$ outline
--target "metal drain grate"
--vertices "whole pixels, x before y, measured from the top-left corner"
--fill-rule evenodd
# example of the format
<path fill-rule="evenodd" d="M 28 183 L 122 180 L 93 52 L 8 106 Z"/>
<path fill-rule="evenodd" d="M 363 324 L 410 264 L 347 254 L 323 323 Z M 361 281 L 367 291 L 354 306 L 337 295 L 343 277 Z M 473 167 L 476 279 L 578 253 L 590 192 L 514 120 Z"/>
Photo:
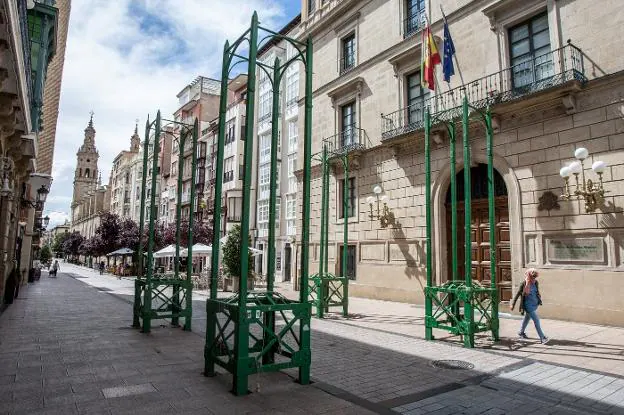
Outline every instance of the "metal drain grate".
<path fill-rule="evenodd" d="M 432 366 L 438 368 L 443 369 L 462 370 L 469 369 L 473 369 L 474 365 L 470 362 L 458 360 L 436 360 L 431 363 Z"/>

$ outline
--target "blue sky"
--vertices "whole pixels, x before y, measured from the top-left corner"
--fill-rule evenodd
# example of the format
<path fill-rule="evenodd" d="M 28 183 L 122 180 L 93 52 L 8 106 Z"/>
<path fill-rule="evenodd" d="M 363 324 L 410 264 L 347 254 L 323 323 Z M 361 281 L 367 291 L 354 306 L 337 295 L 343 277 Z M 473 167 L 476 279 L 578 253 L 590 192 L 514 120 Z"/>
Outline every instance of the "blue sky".
<path fill-rule="evenodd" d="M 54 179 L 45 212 L 51 217 L 51 227 L 69 218 L 77 151 L 82 142 L 90 111 L 94 111 L 95 140 L 99 153 L 98 167 L 106 184 L 113 159 L 121 150 L 128 149 L 136 118 L 144 126 L 147 114 L 155 114 L 158 109 L 170 115 L 177 107 L 176 94 L 199 74 L 215 78 L 220 76 L 222 47 L 226 39 L 234 40 L 248 27 L 253 10 L 257 10 L 262 25 L 277 31 L 299 13 L 300 0 L 143 0 L 80 0 L 72 3 L 61 96 L 53 170 Z"/>

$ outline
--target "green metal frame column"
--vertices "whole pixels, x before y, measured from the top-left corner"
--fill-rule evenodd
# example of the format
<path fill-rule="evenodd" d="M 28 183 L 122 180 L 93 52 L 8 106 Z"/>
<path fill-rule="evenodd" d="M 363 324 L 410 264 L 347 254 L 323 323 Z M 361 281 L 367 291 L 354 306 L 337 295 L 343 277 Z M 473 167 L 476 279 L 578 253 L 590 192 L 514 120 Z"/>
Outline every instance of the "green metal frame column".
<path fill-rule="evenodd" d="M 472 296 L 472 262 L 471 213 L 471 201 L 472 197 L 471 190 L 471 173 L 470 169 L 471 163 L 471 157 L 469 135 L 469 109 L 467 97 L 464 96 L 462 107 L 462 124 L 464 160 L 464 182 L 465 234 L 464 238 L 465 248 L 465 293 L 466 295 L 464 303 L 464 324 L 469 326 L 464 328 L 464 345 L 467 347 L 474 347 L 474 308 L 471 300 Z"/>
<path fill-rule="evenodd" d="M 228 93 L 228 83 L 222 80 L 229 79 L 229 69 L 232 58 L 230 54 L 230 43 L 226 41 L 224 47 L 222 66 L 219 114 L 219 120 L 217 142 L 217 152 L 215 176 L 215 193 L 213 211 L 213 241 L 212 246 L 217 248 L 212 252 L 211 263 L 210 296 L 210 300 L 217 301 L 219 270 L 219 260 L 221 233 L 221 221 L 222 203 L 220 199 L 222 194 L 223 174 L 224 147 L 225 143 L 225 128 Z M 206 342 L 204 350 L 205 367 L 204 376 L 216 376 L 215 365 L 216 361 L 212 352 L 209 346 L 212 339 L 216 339 L 218 320 L 207 318 L 206 337 Z M 207 302 L 206 309 L 209 314 L 209 303 Z"/>
<path fill-rule="evenodd" d="M 490 231 L 489 233 L 490 255 L 490 287 L 492 290 L 491 296 L 492 310 L 491 309 L 492 317 L 491 327 L 493 340 L 498 342 L 499 338 L 499 325 L 498 310 L 499 304 L 498 291 L 496 279 L 496 253 L 497 249 L 496 244 L 496 238 L 495 203 L 494 171 L 493 160 L 493 131 L 491 114 L 488 107 L 484 117 L 484 122 L 486 130 L 486 141 L 488 165 L 488 215 Z"/>
<path fill-rule="evenodd" d="M 431 199 L 431 181 L 430 140 L 430 132 L 431 126 L 429 109 L 426 107 L 424 117 L 425 134 L 424 143 L 425 173 L 425 199 L 426 221 L 426 280 L 425 303 L 425 336 L 426 340 L 433 340 L 433 314 L 433 301 L 432 296 L 437 295 L 429 290 L 433 286 L 432 251 L 432 222 Z"/>
<path fill-rule="evenodd" d="M 180 277 L 179 260 L 180 223 L 181 185 L 184 164 L 183 153 L 183 148 L 187 138 L 192 136 L 192 186 L 189 205 L 194 206 L 195 197 L 194 188 L 195 184 L 196 154 L 196 149 L 198 137 L 198 119 L 192 129 L 186 124 L 174 121 L 163 120 L 159 110 L 155 121 L 146 123 L 146 133 L 144 145 L 141 208 L 139 230 L 140 234 L 138 275 L 135 281 L 135 292 L 133 312 L 133 327 L 141 327 L 142 320 L 142 331 L 146 333 L 150 332 L 152 319 L 165 319 L 170 318 L 172 326 L 178 326 L 180 316 L 185 318 L 184 330 L 191 330 L 192 312 L 192 303 L 191 260 L 187 261 L 187 271 L 185 277 Z M 180 167 L 178 181 L 178 204 L 176 220 L 176 260 L 174 273 L 172 277 L 156 274 L 153 266 L 155 245 L 154 236 L 158 208 L 156 204 L 156 194 L 158 175 L 158 166 L 160 147 L 160 136 L 163 130 L 162 121 L 167 121 L 180 127 L 180 152 L 178 160 Z M 146 266 L 143 258 L 144 250 L 143 243 L 145 218 L 146 210 L 149 210 L 149 216 L 147 254 Z M 189 219 L 189 243 L 193 242 L 193 214 Z M 149 206 L 146 197 L 147 188 L 146 184 L 148 175 L 151 181 Z M 152 169 L 148 172 L 148 165 L 150 142 L 152 146 Z M 188 246 L 188 257 L 192 259 L 192 246 Z M 154 128 L 154 138 L 152 143 L 149 134 Z M 185 302 L 184 308 L 180 299 L 181 293 Z M 170 287 L 172 291 L 170 296 L 167 291 Z"/>
<path fill-rule="evenodd" d="M 152 306 L 152 294 L 153 285 L 152 280 L 154 268 L 153 263 L 154 240 L 155 222 L 155 207 L 156 181 L 158 173 L 158 162 L 161 128 L 161 115 L 159 110 L 155 122 L 155 134 L 153 146 L 153 157 L 151 179 L 150 212 L 149 219 L 147 268 L 145 293 L 143 304 L 143 319 L 142 332 L 147 333 L 151 332 Z"/>
<path fill-rule="evenodd" d="M 222 170 L 225 129 L 225 115 L 227 108 L 227 86 L 231 69 L 239 63 L 247 62 L 247 90 L 246 119 L 254 119 L 256 84 L 256 67 L 265 72 L 272 81 L 274 94 L 272 127 L 269 234 L 269 269 L 267 292 L 256 290 L 248 292 L 247 285 L 249 271 L 249 226 L 252 170 L 252 160 L 255 140 L 253 122 L 245 125 L 243 192 L 241 231 L 240 288 L 238 293 L 229 298 L 217 299 L 217 287 L 219 250 L 213 250 L 211 284 L 211 293 L 206 305 L 207 319 L 206 342 L 204 351 L 206 376 L 214 375 L 216 363 L 233 375 L 233 393 L 237 395 L 248 394 L 248 378 L 251 374 L 294 367 L 299 367 L 299 383 L 309 384 L 310 348 L 310 305 L 307 301 L 307 279 L 309 239 L 309 193 L 311 134 L 311 102 L 312 50 L 311 39 L 304 43 L 259 26 L 257 15 L 254 11 L 250 28 L 232 45 L 226 42 L 222 70 L 217 159 L 217 173 L 215 191 L 218 197 L 221 193 L 223 179 Z M 304 142 L 304 187 L 304 213 L 302 219 L 302 292 L 299 302 L 289 300 L 274 291 L 275 243 L 274 227 L 276 218 L 277 150 L 279 98 L 279 82 L 287 68 L 299 60 L 306 66 L 306 106 Z M 260 29 L 270 34 L 259 43 L 275 38 L 285 40 L 295 47 L 299 53 L 283 65 L 277 59 L 272 66 L 257 61 L 258 44 Z M 215 197 L 214 216 L 215 220 L 213 246 L 219 246 L 221 200 Z M 285 323 L 284 327 L 275 328 L 275 313 L 279 313 Z M 243 42 L 248 42 L 248 55 L 242 56 L 237 51 Z M 278 354 L 287 359 L 277 362 L 274 357 Z M 295 334 L 294 324 L 299 324 L 299 335 Z M 285 341 L 287 337 L 294 338 L 294 343 Z M 237 62 L 232 66 L 233 58 L 238 58 Z"/>
<path fill-rule="evenodd" d="M 133 322 L 132 326 L 136 328 L 140 328 L 141 300 L 142 286 L 141 281 L 145 276 L 144 270 L 143 245 L 143 238 L 145 218 L 145 194 L 147 174 L 149 142 L 149 136 L 151 125 L 148 117 L 146 122 L 145 137 L 143 148 L 142 180 L 140 210 L 139 233 L 138 265 L 137 278 L 135 281 L 135 292 L 133 312 Z"/>
<path fill-rule="evenodd" d="M 432 121 L 428 111 L 425 116 L 425 174 L 426 188 L 427 256 L 427 286 L 425 290 L 426 311 L 425 324 L 425 335 L 428 340 L 433 339 L 433 328 L 442 329 L 463 337 L 464 347 L 474 347 L 475 333 L 491 330 L 493 339 L 498 341 L 498 298 L 496 284 L 496 253 L 493 151 L 492 147 L 493 135 L 489 108 L 484 112 L 469 105 L 465 96 L 460 107 L 440 112 L 434 117 L 435 121 L 445 123 L 449 134 L 450 165 L 452 262 L 449 280 L 438 286 L 434 285 L 432 279 L 432 257 L 431 240 L 432 228 L 431 195 L 430 132 Z M 490 232 L 489 236 L 490 248 L 490 283 L 486 286 L 472 280 L 471 191 L 472 184 L 470 167 L 471 163 L 471 156 L 469 135 L 470 119 L 470 110 L 474 110 L 480 117 L 486 128 L 488 175 L 488 208 Z M 465 251 L 464 273 L 462 280 L 458 274 L 457 218 L 456 163 L 456 138 L 454 121 L 458 108 L 461 108 L 463 139 L 465 226 L 464 231 Z M 479 318 L 475 320 L 475 312 L 479 312 Z M 463 302 L 463 315 L 459 309 Z"/>

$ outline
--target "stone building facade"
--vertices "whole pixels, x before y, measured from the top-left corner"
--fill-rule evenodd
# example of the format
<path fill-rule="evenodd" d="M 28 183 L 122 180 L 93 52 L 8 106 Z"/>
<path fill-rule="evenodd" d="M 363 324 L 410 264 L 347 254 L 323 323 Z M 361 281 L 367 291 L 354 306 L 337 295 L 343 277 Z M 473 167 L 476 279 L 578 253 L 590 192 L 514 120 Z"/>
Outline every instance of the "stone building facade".
<path fill-rule="evenodd" d="M 142 154 L 140 146 L 140 139 L 137 126 L 130 140 L 130 146 L 129 150 L 123 150 L 114 158 L 111 173 L 111 199 L 110 212 L 116 214 L 122 218 L 129 218 L 138 223 L 139 221 L 141 189 Z"/>
<path fill-rule="evenodd" d="M 0 312 L 19 294 L 19 286 L 26 283 L 31 261 L 33 242 L 37 244 L 42 226 L 35 220 L 42 217 L 44 196 L 49 190 L 51 176 L 37 173 L 37 159 L 40 140 L 43 97 L 47 69 L 56 51 L 57 41 L 56 37 L 59 11 L 52 0 L 38 0 L 30 3 L 25 0 L 0 0 L 0 7 L 0 96 L 0 191 Z"/>
<path fill-rule="evenodd" d="M 322 3 L 303 1 L 300 39 L 314 38 L 313 110 L 313 153 L 319 151 L 324 138 L 349 156 L 352 190 L 348 215 L 342 215 L 339 200 L 343 170 L 336 166 L 330 179 L 330 270 L 340 273 L 343 216 L 347 216 L 349 233 L 348 268 L 350 295 L 422 303 L 425 280 L 425 205 L 430 202 L 433 210 L 433 249 L 435 282 L 442 283 L 449 278 L 450 224 L 448 211 L 450 170 L 449 141 L 442 125 L 433 125 L 432 200 L 425 201 L 423 113 L 426 107 L 435 114 L 458 107 L 465 93 L 474 105 L 490 105 L 494 122 L 494 166 L 497 173 L 497 278 L 501 300 L 508 301 L 523 280 L 524 271 L 529 267 L 541 269 L 543 316 L 605 324 L 624 325 L 624 305 L 619 294 L 624 271 L 624 55 L 614 52 L 623 11 L 619 5 L 607 2 L 598 10 L 592 1 L 531 0 L 522 2 L 506 0 L 387 1 L 331 0 Z M 420 88 L 421 33 L 427 13 L 442 54 L 443 22 L 438 2 L 444 7 L 459 63 L 449 85 L 443 82 L 440 66 L 436 93 Z M 473 186 L 473 276 L 486 281 L 489 251 L 486 236 L 489 231 L 482 204 L 483 164 L 486 160 L 484 131 L 476 123 L 470 128 Z M 608 163 L 603 175 L 606 198 L 595 211 L 587 212 L 584 201 L 558 199 L 564 190 L 559 170 L 574 160 L 575 149 L 588 148 L 590 155 L 584 163 L 584 176 L 596 182 L 598 178 L 590 168 L 597 159 Z M 311 247 L 312 273 L 318 268 L 320 219 L 321 183 L 318 166 L 313 166 Z M 384 229 L 375 218 L 375 208 L 366 202 L 376 184 L 381 186 L 396 222 Z M 464 167 L 460 145 L 456 155 L 458 174 Z M 458 229 L 460 242 L 463 237 L 461 225 Z"/>

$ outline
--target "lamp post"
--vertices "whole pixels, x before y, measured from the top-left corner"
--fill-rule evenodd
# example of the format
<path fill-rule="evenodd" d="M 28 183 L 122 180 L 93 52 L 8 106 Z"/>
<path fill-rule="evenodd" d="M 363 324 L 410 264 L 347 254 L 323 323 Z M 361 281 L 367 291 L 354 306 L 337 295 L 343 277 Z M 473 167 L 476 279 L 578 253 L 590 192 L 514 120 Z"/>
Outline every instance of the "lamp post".
<path fill-rule="evenodd" d="M 609 191 L 604 191 L 602 174 L 608 165 L 602 161 L 595 161 L 592 165 L 592 169 L 598 176 L 598 184 L 591 180 L 585 178 L 584 165 L 584 161 L 589 155 L 587 148 L 578 148 L 574 154 L 577 160 L 564 167 L 560 171 L 560 175 L 564 180 L 564 193 L 561 198 L 568 200 L 576 196 L 577 200 L 585 199 L 585 213 L 591 213 L 595 211 L 598 205 L 604 203 L 604 194 Z M 575 180 L 575 187 L 573 192 L 570 191 L 569 179 L 572 174 Z M 579 182 L 579 175 L 581 175 L 581 182 Z"/>
<path fill-rule="evenodd" d="M 386 228 L 390 224 L 394 224 L 394 215 L 389 209 L 387 205 L 387 201 L 388 199 L 387 195 L 383 194 L 383 188 L 379 185 L 375 185 L 373 188 L 373 192 L 376 197 L 370 196 L 366 199 L 369 205 L 369 217 L 371 221 L 375 220 L 379 220 L 381 228 Z M 373 213 L 373 205 L 376 200 L 376 214 Z M 380 212 L 380 201 L 383 203 L 383 207 Z"/>

